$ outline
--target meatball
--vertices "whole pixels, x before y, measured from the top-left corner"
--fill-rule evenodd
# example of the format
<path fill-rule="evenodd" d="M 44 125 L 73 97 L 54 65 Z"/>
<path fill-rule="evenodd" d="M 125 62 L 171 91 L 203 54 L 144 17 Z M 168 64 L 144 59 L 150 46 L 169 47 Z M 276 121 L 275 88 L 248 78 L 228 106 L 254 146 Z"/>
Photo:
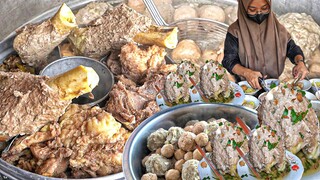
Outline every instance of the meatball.
<path fill-rule="evenodd" d="M 168 144 L 164 145 L 161 149 L 161 155 L 167 158 L 171 158 L 173 156 L 174 152 L 174 148 L 172 144 Z"/>
<path fill-rule="evenodd" d="M 142 159 L 142 164 L 144 168 L 145 166 L 145 164 L 148 159 L 150 156 L 149 154 L 148 156 L 147 156 Z"/>
<path fill-rule="evenodd" d="M 178 143 L 179 148 L 185 151 L 192 151 L 195 147 L 195 139 L 196 135 L 194 133 L 188 132 L 184 132 L 180 137 Z"/>
<path fill-rule="evenodd" d="M 180 127 L 172 127 L 168 130 L 168 134 L 166 140 L 166 142 L 164 143 L 168 144 L 177 145 L 177 143 L 180 137 L 184 131 L 185 130 Z"/>
<path fill-rule="evenodd" d="M 192 126 L 198 122 L 200 121 L 198 120 L 191 120 L 187 122 L 185 126 L 191 126 L 192 124 Z"/>
<path fill-rule="evenodd" d="M 144 174 L 141 178 L 141 180 L 157 180 L 158 179 L 156 174 L 150 173 L 146 173 L 148 174 Z"/>
<path fill-rule="evenodd" d="M 145 10 L 145 5 L 143 1 L 144 0 L 128 0 L 128 3 L 127 3 L 129 7 L 135 10 L 140 13 L 143 13 Z"/>
<path fill-rule="evenodd" d="M 189 179 L 196 180 L 200 180 L 199 172 L 198 171 L 198 167 L 199 161 L 197 160 L 191 159 L 193 160 L 189 160 L 187 161 L 183 164 L 182 173 L 182 179 L 185 180 L 191 180 Z"/>
<path fill-rule="evenodd" d="M 194 126 L 192 125 L 188 126 L 187 126 L 183 129 L 188 132 L 193 132 L 193 130 Z"/>
<path fill-rule="evenodd" d="M 148 138 L 147 141 L 147 146 L 151 152 L 152 151 L 153 151 L 157 149 L 162 147 L 164 144 L 166 140 L 167 136 L 167 130 L 165 130 L 162 128 L 161 128 L 156 131 L 152 133 L 151 134 Z"/>
<path fill-rule="evenodd" d="M 196 134 L 196 135 L 201 133 L 204 132 L 205 129 L 208 124 L 206 121 L 201 121 L 199 122 L 195 124 L 194 123 L 193 133 Z"/>
<path fill-rule="evenodd" d="M 205 150 L 208 152 L 212 152 L 212 148 L 210 140 L 205 147 Z"/>
<path fill-rule="evenodd" d="M 172 52 L 172 58 L 175 62 L 179 63 L 185 60 L 188 61 L 189 61 L 195 64 L 199 64 L 199 60 L 201 57 L 201 50 L 197 44 L 196 43 L 196 42 L 190 39 L 186 39 L 181 41 L 180 41 L 177 46 Z"/>
<path fill-rule="evenodd" d="M 198 134 L 195 139 L 196 144 L 200 146 L 201 147 L 203 147 L 207 145 L 209 140 L 208 136 L 207 134 L 202 132 L 203 133 Z"/>
<path fill-rule="evenodd" d="M 201 154 L 198 149 L 195 149 L 193 152 L 193 159 L 199 160 L 199 161 L 203 158 Z"/>
<path fill-rule="evenodd" d="M 232 23 L 236 21 L 238 17 L 237 16 L 238 7 L 236 6 L 230 6 L 224 9 L 226 20 L 225 20 L 227 24 L 231 25 Z"/>
<path fill-rule="evenodd" d="M 193 159 L 193 153 L 191 152 L 187 152 L 184 156 L 184 160 L 187 160 L 185 161 Z"/>
<path fill-rule="evenodd" d="M 186 161 L 183 159 L 176 161 L 175 166 L 174 164 L 174 168 L 180 172 L 182 172 L 182 167 L 183 165 Z"/>
<path fill-rule="evenodd" d="M 166 180 L 179 180 L 180 178 L 180 172 L 178 170 L 174 169 L 170 169 L 170 170 L 166 172 L 165 177 Z"/>
<path fill-rule="evenodd" d="M 221 7 L 213 5 L 203 5 L 203 6 L 199 8 L 199 16 L 200 18 L 204 18 L 213 20 L 221 22 L 225 22 L 225 13 L 223 9 Z"/>
<path fill-rule="evenodd" d="M 178 160 L 183 159 L 185 154 L 186 154 L 186 152 L 180 149 L 179 149 L 175 151 L 174 156 L 176 160 Z"/>
<path fill-rule="evenodd" d="M 152 154 L 148 159 L 145 164 L 146 166 L 146 171 L 150 173 L 153 173 L 159 176 L 161 176 L 165 175 L 165 172 L 171 168 L 172 164 L 171 160 L 168 159 L 158 154 Z"/>
<path fill-rule="evenodd" d="M 177 21 L 183 19 L 196 18 L 198 17 L 196 9 L 191 6 L 187 5 L 183 5 L 181 6 L 175 10 L 174 15 L 174 21 Z"/>

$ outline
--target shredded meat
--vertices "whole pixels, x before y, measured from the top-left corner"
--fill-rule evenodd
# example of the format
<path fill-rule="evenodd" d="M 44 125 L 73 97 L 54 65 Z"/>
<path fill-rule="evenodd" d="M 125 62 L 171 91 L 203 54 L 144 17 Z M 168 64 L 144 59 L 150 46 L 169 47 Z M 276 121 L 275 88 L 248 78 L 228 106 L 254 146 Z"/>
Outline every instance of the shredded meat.
<path fill-rule="evenodd" d="M 45 125 L 51 122 L 56 122 L 60 116 L 64 113 L 66 108 L 70 103 L 70 101 L 61 101 L 57 92 L 54 91 L 45 83 L 47 79 L 46 77 L 37 76 L 26 73 L 19 72 L 13 73 L 0 72 L 0 92 L 1 96 L 0 109 L 0 134 L 4 135 L 13 136 L 20 134 L 32 134 Z"/>

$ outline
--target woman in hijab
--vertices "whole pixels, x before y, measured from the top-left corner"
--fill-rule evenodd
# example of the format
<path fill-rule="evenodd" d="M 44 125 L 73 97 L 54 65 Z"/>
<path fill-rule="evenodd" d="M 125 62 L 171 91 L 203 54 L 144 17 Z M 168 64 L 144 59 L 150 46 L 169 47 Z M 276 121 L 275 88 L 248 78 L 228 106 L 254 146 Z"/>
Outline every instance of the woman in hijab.
<path fill-rule="evenodd" d="M 250 85 L 254 88 L 260 89 L 258 77 L 278 78 L 284 70 L 285 60 L 287 56 L 295 66 L 293 69 L 293 74 L 294 78 L 298 78 L 301 74 L 301 79 L 304 79 L 308 73 L 308 70 L 305 65 L 303 52 L 299 46 L 297 46 L 284 26 L 279 23 L 275 15 L 271 10 L 271 0 L 238 0 L 238 20 L 229 27 L 225 42 L 224 58 L 222 62 L 223 66 L 232 74 L 239 76 L 247 80 Z"/>

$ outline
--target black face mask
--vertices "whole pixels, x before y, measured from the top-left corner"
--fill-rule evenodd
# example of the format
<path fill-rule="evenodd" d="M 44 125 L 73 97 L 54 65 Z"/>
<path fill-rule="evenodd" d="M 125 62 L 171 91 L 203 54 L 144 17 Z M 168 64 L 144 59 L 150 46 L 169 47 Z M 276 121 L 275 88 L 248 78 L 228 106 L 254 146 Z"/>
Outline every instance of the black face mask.
<path fill-rule="evenodd" d="M 257 14 L 253 15 L 247 14 L 249 19 L 259 24 L 261 24 L 264 20 L 268 18 L 269 14 L 270 13 L 260 13 L 262 14 Z"/>

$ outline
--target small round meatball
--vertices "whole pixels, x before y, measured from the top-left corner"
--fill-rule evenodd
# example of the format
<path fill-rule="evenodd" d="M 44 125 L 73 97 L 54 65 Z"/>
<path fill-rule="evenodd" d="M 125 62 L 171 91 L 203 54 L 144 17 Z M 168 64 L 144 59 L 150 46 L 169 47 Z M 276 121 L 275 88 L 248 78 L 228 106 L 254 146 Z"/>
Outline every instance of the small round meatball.
<path fill-rule="evenodd" d="M 173 156 L 174 152 L 174 146 L 171 144 L 168 144 L 164 145 L 161 149 L 161 155 L 167 158 L 171 158 Z"/>
<path fill-rule="evenodd" d="M 193 159 L 199 160 L 199 161 L 203 158 L 201 154 L 198 149 L 195 149 L 193 152 Z"/>
<path fill-rule="evenodd" d="M 193 133 L 196 134 L 196 135 L 201 133 L 204 132 L 205 129 L 208 124 L 206 121 L 201 121 L 195 124 L 193 129 Z"/>
<path fill-rule="evenodd" d="M 152 154 L 148 159 L 145 164 L 146 166 L 146 171 L 150 173 L 153 173 L 159 176 L 164 176 L 166 171 L 169 170 L 172 165 L 172 161 L 158 154 Z"/>
<path fill-rule="evenodd" d="M 179 180 L 180 178 L 180 172 L 178 170 L 174 169 L 170 169 L 170 170 L 166 172 L 165 177 L 166 180 Z"/>
<path fill-rule="evenodd" d="M 198 120 L 190 120 L 192 121 L 188 121 L 185 126 L 191 126 L 192 124 L 192 126 L 198 122 L 200 121 Z"/>
<path fill-rule="evenodd" d="M 149 154 L 148 156 L 147 156 L 142 159 L 142 164 L 144 168 L 145 166 L 145 164 L 148 159 L 150 156 Z"/>
<path fill-rule="evenodd" d="M 221 7 L 213 5 L 204 5 L 200 7 L 198 13 L 199 11 L 199 16 L 200 18 L 204 18 L 213 20 L 221 22 L 225 22 L 225 13 L 223 9 Z"/>
<path fill-rule="evenodd" d="M 170 128 L 169 128 L 167 136 L 166 141 L 165 143 L 167 144 L 171 144 L 175 146 L 176 146 L 181 135 L 184 131 L 185 130 L 180 127 L 172 127 Z"/>
<path fill-rule="evenodd" d="M 183 5 L 181 6 L 175 10 L 174 15 L 174 21 L 177 21 L 183 19 L 196 18 L 198 17 L 196 9 L 191 6 L 187 5 Z"/>
<path fill-rule="evenodd" d="M 152 151 L 153 151 L 157 149 L 162 147 L 164 144 L 166 140 L 167 136 L 167 130 L 165 130 L 162 128 L 161 128 L 156 131 L 150 134 L 150 135 L 147 140 L 147 146 L 151 152 Z"/>
<path fill-rule="evenodd" d="M 135 10 L 140 13 L 143 13 L 145 9 L 145 5 L 143 1 L 144 0 L 128 0 L 128 3 L 127 3 L 129 7 Z"/>
<path fill-rule="evenodd" d="M 141 178 L 141 180 L 157 180 L 158 179 L 156 174 L 150 173 L 146 173 L 148 174 L 144 174 Z"/>
<path fill-rule="evenodd" d="M 192 125 L 188 126 L 187 125 L 184 129 L 184 130 L 189 132 L 193 132 L 193 130 L 194 126 Z"/>
<path fill-rule="evenodd" d="M 189 61 L 195 64 L 198 64 L 198 62 L 201 57 L 201 50 L 197 44 L 196 43 L 196 42 L 190 39 L 187 39 L 180 41 L 177 46 L 172 52 L 172 58 L 175 62 L 179 63 L 183 61 Z"/>
<path fill-rule="evenodd" d="M 212 152 L 213 151 L 210 140 L 205 147 L 205 150 L 208 152 Z"/>
<path fill-rule="evenodd" d="M 176 160 L 178 160 L 183 159 L 185 154 L 186 154 L 186 152 L 180 149 L 179 149 L 175 151 L 174 156 Z"/>
<path fill-rule="evenodd" d="M 201 147 L 202 147 L 206 146 L 209 140 L 208 136 L 207 134 L 202 132 L 203 133 L 198 134 L 195 139 L 196 144 L 200 146 Z"/>
<path fill-rule="evenodd" d="M 184 160 L 187 160 L 185 161 L 192 159 L 193 159 L 193 152 L 187 152 L 184 156 Z"/>
<path fill-rule="evenodd" d="M 195 179 L 200 180 L 199 172 L 198 171 L 198 167 L 199 161 L 197 160 L 191 159 L 193 160 L 189 160 L 187 161 L 183 164 L 182 173 L 182 179 L 184 180 L 188 180 L 192 179 L 195 180 L 197 180 Z"/>
<path fill-rule="evenodd" d="M 195 139 L 196 135 L 194 133 L 188 132 L 184 132 L 180 137 L 178 143 L 179 148 L 185 151 L 191 151 L 195 149 Z"/>
<path fill-rule="evenodd" d="M 182 167 L 185 162 L 185 160 L 183 159 L 176 161 L 174 168 L 179 171 L 182 172 Z"/>

